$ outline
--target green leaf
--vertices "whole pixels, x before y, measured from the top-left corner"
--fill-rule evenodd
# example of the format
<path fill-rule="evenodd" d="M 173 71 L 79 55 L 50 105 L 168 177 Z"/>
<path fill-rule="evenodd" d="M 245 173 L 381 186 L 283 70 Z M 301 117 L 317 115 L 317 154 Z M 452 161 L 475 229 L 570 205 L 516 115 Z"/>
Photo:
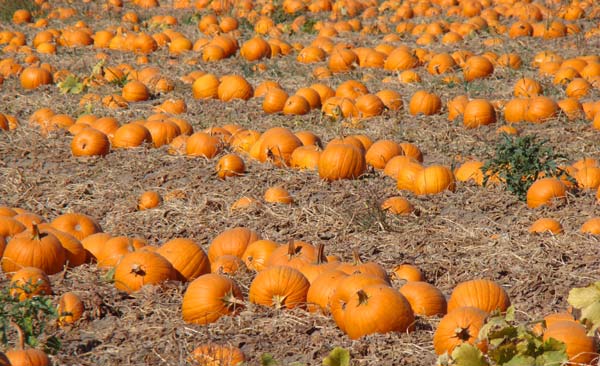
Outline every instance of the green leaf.
<path fill-rule="evenodd" d="M 346 349 L 339 347 L 335 347 L 323 361 L 323 366 L 350 366 L 350 352 Z"/>
<path fill-rule="evenodd" d="M 68 75 L 64 81 L 58 83 L 57 85 L 60 91 L 64 94 L 70 93 L 71 94 L 78 94 L 84 91 L 86 87 L 84 83 L 79 80 L 79 78 L 74 75 Z"/>
<path fill-rule="evenodd" d="M 485 359 L 483 353 L 476 347 L 468 343 L 464 343 L 456 348 L 452 351 L 451 358 L 455 361 L 451 364 L 458 366 L 490 366 Z"/>
<path fill-rule="evenodd" d="M 277 366 L 278 364 L 278 362 L 274 359 L 273 355 L 272 355 L 268 353 L 265 353 L 261 355 L 261 366 Z"/>
<path fill-rule="evenodd" d="M 582 309 L 590 305 L 595 302 L 600 302 L 600 282 L 597 282 L 585 288 L 575 288 L 570 290 L 567 300 L 569 304 L 578 309 Z"/>
<path fill-rule="evenodd" d="M 586 307 L 581 310 L 581 320 L 586 320 L 592 323 L 592 326 L 589 333 L 593 333 L 600 325 L 600 302 L 595 302 Z"/>
<path fill-rule="evenodd" d="M 535 366 L 536 362 L 535 358 L 525 355 L 516 355 L 511 359 L 507 362 L 502 364 L 504 366 Z"/>

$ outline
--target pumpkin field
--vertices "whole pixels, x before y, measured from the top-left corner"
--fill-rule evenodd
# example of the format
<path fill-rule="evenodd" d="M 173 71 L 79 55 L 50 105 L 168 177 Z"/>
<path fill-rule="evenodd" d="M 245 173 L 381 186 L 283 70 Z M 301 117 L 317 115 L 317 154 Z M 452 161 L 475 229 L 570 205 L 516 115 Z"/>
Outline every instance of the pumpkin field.
<path fill-rule="evenodd" d="M 600 348 L 600 117 L 600 4 L 591 0 L 0 0 L 0 366 L 43 365 L 330 365 L 597 365 Z"/>

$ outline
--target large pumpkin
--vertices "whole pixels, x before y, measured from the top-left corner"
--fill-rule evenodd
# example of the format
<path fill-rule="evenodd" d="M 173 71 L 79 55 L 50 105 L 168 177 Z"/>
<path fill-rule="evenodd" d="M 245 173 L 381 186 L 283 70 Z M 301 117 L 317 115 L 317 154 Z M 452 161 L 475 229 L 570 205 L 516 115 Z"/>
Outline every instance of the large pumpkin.
<path fill-rule="evenodd" d="M 357 148 L 348 144 L 335 144 L 328 145 L 321 155 L 319 160 L 318 167 L 319 176 L 323 179 L 329 181 L 344 179 L 352 179 L 357 178 L 363 174 L 366 170 L 366 161 L 363 153 Z"/>
<path fill-rule="evenodd" d="M 437 194 L 446 190 L 453 191 L 455 190 L 455 182 L 453 173 L 448 167 L 439 165 L 433 165 L 420 170 L 415 176 L 413 190 L 417 195 Z"/>
<path fill-rule="evenodd" d="M 253 242 L 260 239 L 260 235 L 252 230 L 242 227 L 238 227 L 226 230 L 214 238 L 209 245 L 208 256 L 209 260 L 212 261 L 218 257 L 224 255 L 233 255 L 242 258 L 243 255 L 248 245 Z"/>
<path fill-rule="evenodd" d="M 183 297 L 182 304 L 182 316 L 184 321 L 188 323 L 201 324 L 206 324 L 214 322 L 224 315 L 235 314 L 243 305 L 242 301 L 243 299 L 241 291 L 235 282 L 229 278 L 219 274 L 210 273 L 200 276 L 190 283 Z"/>
<path fill-rule="evenodd" d="M 176 279 L 176 273 L 169 261 L 159 254 L 149 251 L 137 251 L 124 255 L 116 267 L 114 274 L 114 284 L 117 289 L 130 293 L 140 290 L 143 286 L 159 284 L 168 280 L 172 280 Z"/>
<path fill-rule="evenodd" d="M 2 257 L 2 270 L 6 273 L 15 272 L 24 267 L 35 267 L 40 269 L 49 275 L 62 271 L 66 261 L 66 253 L 59 240 L 52 233 L 40 233 L 36 224 L 32 226 L 32 231 L 25 231 L 14 236 L 7 244 Z"/>
<path fill-rule="evenodd" d="M 175 270 L 179 279 L 186 281 L 190 281 L 202 275 L 210 272 L 210 263 L 206 254 L 200 245 L 196 242 L 190 239 L 184 238 L 175 238 L 165 243 L 155 251 L 169 261 Z"/>
<path fill-rule="evenodd" d="M 253 303 L 271 307 L 280 308 L 284 307 L 289 309 L 297 307 L 304 307 L 306 304 L 306 297 L 310 284 L 303 274 L 299 270 L 286 266 L 275 266 L 269 267 L 258 273 L 250 285 L 249 294 L 249 300 Z"/>
<path fill-rule="evenodd" d="M 386 285 L 373 285 L 361 289 L 351 296 L 349 301 L 346 305 L 344 320 L 344 330 L 351 339 L 357 339 L 363 336 L 375 333 L 400 332 L 410 331 L 414 329 L 414 314 L 406 298 L 396 290 Z"/>
<path fill-rule="evenodd" d="M 527 192 L 526 198 L 528 207 L 532 208 L 536 208 L 540 206 L 552 204 L 554 200 L 566 200 L 566 187 L 558 178 L 543 178 L 535 181 L 530 187 Z"/>
<path fill-rule="evenodd" d="M 505 290 L 499 285 L 491 280 L 482 279 L 472 280 L 460 283 L 454 289 L 448 302 L 448 312 L 457 308 L 467 306 L 475 307 L 487 312 L 491 312 L 497 310 L 506 311 L 510 304 L 510 300 Z"/>
<path fill-rule="evenodd" d="M 459 307 L 449 312 L 442 318 L 433 336 L 433 344 L 435 353 L 439 355 L 446 353 L 452 353 L 453 349 L 465 342 L 475 345 L 484 352 L 487 350 L 487 342 L 481 341 L 476 344 L 480 330 L 486 320 L 488 313 L 478 308 L 472 307 Z"/>

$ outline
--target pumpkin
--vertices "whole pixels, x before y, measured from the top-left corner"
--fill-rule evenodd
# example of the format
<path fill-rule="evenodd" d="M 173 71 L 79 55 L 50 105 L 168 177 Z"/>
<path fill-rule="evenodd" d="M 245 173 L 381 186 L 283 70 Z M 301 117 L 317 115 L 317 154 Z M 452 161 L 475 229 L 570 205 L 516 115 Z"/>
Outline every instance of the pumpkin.
<path fill-rule="evenodd" d="M 600 167 L 583 167 L 575 172 L 574 177 L 577 182 L 578 187 L 585 190 L 597 190 L 600 185 Z"/>
<path fill-rule="evenodd" d="M 155 191 L 144 191 L 138 199 L 138 210 L 145 210 L 157 207 L 162 201 L 162 199 L 159 193 Z"/>
<path fill-rule="evenodd" d="M 182 317 L 185 322 L 202 325 L 212 323 L 216 321 L 221 317 L 225 315 L 234 315 L 237 311 L 243 307 L 243 299 L 241 291 L 237 284 L 231 279 L 219 274 L 210 273 L 201 276 L 192 281 L 188 287 L 183 297 L 182 304 Z"/>
<path fill-rule="evenodd" d="M 89 216 L 81 213 L 66 213 L 55 218 L 50 224 L 54 228 L 57 230 L 63 231 L 72 235 L 81 241 L 88 236 L 102 231 L 102 229 L 96 220 Z"/>
<path fill-rule="evenodd" d="M 14 272 L 24 267 L 35 267 L 40 269 L 49 275 L 62 271 L 66 261 L 66 254 L 58 239 L 52 233 L 40 233 L 38 227 L 34 224 L 31 231 L 25 231 L 14 236 L 7 244 L 4 251 L 1 264 L 2 270 L 6 273 Z"/>
<path fill-rule="evenodd" d="M 225 274 L 232 274 L 236 273 L 239 269 L 244 267 L 244 263 L 241 258 L 233 255 L 224 255 L 218 257 L 210 263 L 212 273 Z"/>
<path fill-rule="evenodd" d="M 431 115 L 439 113 L 441 109 L 441 102 L 440 97 L 436 95 L 428 92 L 424 90 L 419 90 L 412 96 L 409 105 L 409 113 L 412 115 L 424 114 L 425 115 Z"/>
<path fill-rule="evenodd" d="M 413 205 L 406 199 L 402 197 L 398 196 L 394 196 L 389 198 L 382 202 L 381 206 L 381 210 L 388 211 L 393 214 L 398 215 L 407 215 L 411 214 L 414 210 Z"/>
<path fill-rule="evenodd" d="M 88 256 L 85 249 L 79 240 L 69 233 L 54 229 L 53 227 L 47 224 L 43 224 L 45 225 L 40 226 L 40 232 L 49 232 L 56 236 L 65 251 L 67 265 L 72 268 L 83 264 L 88 261 Z"/>
<path fill-rule="evenodd" d="M 52 74 L 47 70 L 43 68 L 33 66 L 29 66 L 22 71 L 20 75 L 20 83 L 23 88 L 28 90 L 37 88 L 42 85 L 53 84 L 53 79 Z"/>
<path fill-rule="evenodd" d="M 177 278 L 183 281 L 191 281 L 200 276 L 210 272 L 210 262 L 205 252 L 200 245 L 192 239 L 182 238 L 176 238 L 168 241 L 159 247 L 156 252 L 169 261 L 176 272 Z"/>
<path fill-rule="evenodd" d="M 535 234 L 549 232 L 553 234 L 559 234 L 563 232 L 562 225 L 557 220 L 549 218 L 541 218 L 537 220 L 529 227 L 528 231 Z"/>
<path fill-rule="evenodd" d="M 488 100 L 482 99 L 473 99 L 468 102 L 465 106 L 463 117 L 463 123 L 466 128 L 474 128 L 490 124 L 496 122 L 496 114 L 495 110 L 493 106 Z"/>
<path fill-rule="evenodd" d="M 313 280 L 307 293 L 307 301 L 308 305 L 307 308 L 309 312 L 315 312 L 320 311 L 325 314 L 329 314 L 329 305 L 332 297 L 337 287 L 342 279 L 349 275 L 336 269 L 332 269 L 321 273 Z"/>
<path fill-rule="evenodd" d="M 385 168 L 386 164 L 389 160 L 395 156 L 404 154 L 404 152 L 400 146 L 395 142 L 391 140 L 379 140 L 372 144 L 366 153 L 365 157 L 366 163 L 372 166 L 377 169 L 381 169 Z"/>
<path fill-rule="evenodd" d="M 250 302 L 279 309 L 283 307 L 290 309 L 297 307 L 304 307 L 306 302 L 306 296 L 310 285 L 308 281 L 299 270 L 286 266 L 271 266 L 258 273 L 250 285 L 249 294 L 249 298 Z"/>
<path fill-rule="evenodd" d="M 404 284 L 399 290 L 399 291 L 408 301 L 415 315 L 426 316 L 442 316 L 446 314 L 447 308 L 447 303 L 443 293 L 436 287 L 426 282 L 418 281 L 411 281 Z"/>
<path fill-rule="evenodd" d="M 448 312 L 460 307 L 476 307 L 488 313 L 497 310 L 505 312 L 510 304 L 510 300 L 506 292 L 501 286 L 490 280 L 482 279 L 477 279 L 463 282 L 458 284 L 454 289 L 448 301 Z"/>
<path fill-rule="evenodd" d="M 217 89 L 217 93 L 218 97 L 221 101 L 228 102 L 236 99 L 249 100 L 253 95 L 253 89 L 251 85 L 242 76 L 236 75 L 227 75 L 222 77 L 219 85 Z"/>
<path fill-rule="evenodd" d="M 390 110 L 395 111 L 402 109 L 403 105 L 403 101 L 400 93 L 396 91 L 389 89 L 384 89 L 376 93 L 376 97 L 377 95 L 383 103 L 386 108 Z"/>
<path fill-rule="evenodd" d="M 566 352 L 569 359 L 569 365 L 590 365 L 596 362 L 598 358 L 597 348 L 593 337 L 587 335 L 587 331 L 584 326 L 572 321 L 565 320 L 555 322 L 547 327 L 543 335 L 543 340 L 546 341 L 552 338 L 560 342 L 566 343 Z"/>
<path fill-rule="evenodd" d="M 355 68 L 356 65 L 358 65 L 359 60 L 356 54 L 352 50 L 346 49 L 334 49 L 331 53 L 329 57 L 328 64 L 329 69 L 334 73 L 348 72 Z"/>
<path fill-rule="evenodd" d="M 525 121 L 527 117 L 527 113 L 529 108 L 530 100 L 522 98 L 515 98 L 508 101 L 504 107 L 504 117 L 507 122 L 511 123 L 515 123 Z"/>
<path fill-rule="evenodd" d="M 486 320 L 488 313 L 478 308 L 472 307 L 460 307 L 448 312 L 441 320 L 433 336 L 433 342 L 434 350 L 437 355 L 441 355 L 447 353 L 451 354 L 454 349 L 465 342 L 474 345 L 485 353 L 487 349 L 487 343 L 483 340 L 478 340 L 479 332 Z"/>
<path fill-rule="evenodd" d="M 305 87 L 301 88 L 296 91 L 295 95 L 300 96 L 306 99 L 309 104 L 311 109 L 317 109 L 321 107 L 321 101 L 320 94 L 314 89 L 308 87 Z"/>
<path fill-rule="evenodd" d="M 139 291 L 143 286 L 159 284 L 166 281 L 176 279 L 176 273 L 169 261 L 159 254 L 149 251 L 136 251 L 123 256 L 115 268 L 114 277 L 114 284 L 117 289 L 129 293 Z"/>
<path fill-rule="evenodd" d="M 436 194 L 448 190 L 453 192 L 455 189 L 455 183 L 454 176 L 449 168 L 439 165 L 432 165 L 417 172 L 414 178 L 413 191 L 418 195 Z"/>
<path fill-rule="evenodd" d="M 545 205 L 553 204 L 555 200 L 562 201 L 566 200 L 566 187 L 558 178 L 541 178 L 534 182 L 527 191 L 526 198 L 528 208 L 536 208 Z"/>
<path fill-rule="evenodd" d="M 220 84 L 219 79 L 215 75 L 211 74 L 205 74 L 195 79 L 192 85 L 192 92 L 195 99 L 216 99 L 218 96 L 218 88 Z"/>
<path fill-rule="evenodd" d="M 249 40 L 244 43 L 240 49 L 240 55 L 248 61 L 254 61 L 259 60 L 263 58 L 269 58 L 271 55 L 271 49 L 268 42 L 259 36 L 255 36 Z"/>
<path fill-rule="evenodd" d="M 599 235 L 600 233 L 600 218 L 596 217 L 589 219 L 581 226 L 580 232 L 595 235 Z"/>
<path fill-rule="evenodd" d="M 248 245 L 242 256 L 242 258 L 247 268 L 253 270 L 257 272 L 261 271 L 266 268 L 266 264 L 268 260 L 271 255 L 279 246 L 278 244 L 272 241 L 268 240 L 256 240 Z"/>
<path fill-rule="evenodd" d="M 128 102 L 136 102 L 148 100 L 150 96 L 148 89 L 145 84 L 137 80 L 133 80 L 128 82 L 122 89 L 122 97 Z"/>
<path fill-rule="evenodd" d="M 237 366 L 243 364 L 246 359 L 244 353 L 239 348 L 229 345 L 223 345 L 212 343 L 207 343 L 197 347 L 191 352 L 190 359 L 194 365 L 205 366 Z"/>
<path fill-rule="evenodd" d="M 307 46 L 301 50 L 298 54 L 297 59 L 298 62 L 307 64 L 310 63 L 314 63 L 322 61 L 325 59 L 326 54 L 321 48 L 313 46 Z"/>
<path fill-rule="evenodd" d="M 112 140 L 112 146 L 115 148 L 131 148 L 140 146 L 143 144 L 152 142 L 152 136 L 149 130 L 141 124 L 135 123 L 128 123 L 119 127 L 114 133 Z"/>
<path fill-rule="evenodd" d="M 302 96 L 298 95 L 293 95 L 288 97 L 283 107 L 283 115 L 303 115 L 309 113 L 311 109 L 309 102 Z"/>
<path fill-rule="evenodd" d="M 538 82 L 531 78 L 523 77 L 516 82 L 514 86 L 514 93 L 515 97 L 519 97 L 530 98 L 540 95 L 542 92 L 542 86 Z"/>
<path fill-rule="evenodd" d="M 318 168 L 319 176 L 326 181 L 330 181 L 342 179 L 356 179 L 366 171 L 366 161 L 363 153 L 357 148 L 348 144 L 335 144 L 328 145 L 322 153 L 319 159 Z"/>
<path fill-rule="evenodd" d="M 465 182 L 472 181 L 479 185 L 483 184 L 484 175 L 481 169 L 483 167 L 484 163 L 478 160 L 470 160 L 466 161 L 454 170 L 454 175 L 457 181 Z"/>
<path fill-rule="evenodd" d="M 45 295 L 52 295 L 53 293 L 50 280 L 44 271 L 35 267 L 23 267 L 14 273 L 11 278 L 9 287 L 11 296 L 19 298 L 19 301 L 23 301 L 34 296 Z"/>
<path fill-rule="evenodd" d="M 104 269 L 109 269 L 117 265 L 123 256 L 134 251 L 141 246 L 146 245 L 144 241 L 138 239 L 125 236 L 114 236 L 105 241 L 104 244 L 95 255 L 98 263 L 98 267 Z"/>
<path fill-rule="evenodd" d="M 382 278 L 367 274 L 358 273 L 349 275 L 341 279 L 338 283 L 335 290 L 330 298 L 329 307 L 332 316 L 339 328 L 343 331 L 345 331 L 345 313 L 347 306 L 351 299 L 359 290 L 372 285 L 389 285 Z"/>
<path fill-rule="evenodd" d="M 544 96 L 537 96 L 529 100 L 529 107 L 526 113 L 525 118 L 526 121 L 534 123 L 542 123 L 551 118 L 555 117 L 559 109 L 557 104 L 551 98 Z"/>
<path fill-rule="evenodd" d="M 400 190 L 404 190 L 415 191 L 415 183 L 417 176 L 421 175 L 421 171 L 425 169 L 422 165 L 417 162 L 411 161 L 407 161 L 398 168 L 397 183 L 397 188 Z"/>
<path fill-rule="evenodd" d="M 397 266 L 392 270 L 392 277 L 402 281 L 408 282 L 413 281 L 423 281 L 423 276 L 420 270 L 417 266 L 409 264 L 401 264 Z"/>
<path fill-rule="evenodd" d="M 465 81 L 469 82 L 476 79 L 483 78 L 487 77 L 493 73 L 494 69 L 493 65 L 486 57 L 480 56 L 472 56 L 467 59 L 463 68 L 463 74 Z"/>
<path fill-rule="evenodd" d="M 58 321 L 59 325 L 71 324 L 75 322 L 81 318 L 83 314 L 84 310 L 84 304 L 79 296 L 72 292 L 66 292 L 60 297 L 59 302 L 57 309 L 58 317 Z"/>
<path fill-rule="evenodd" d="M 288 129 L 283 127 L 274 127 L 264 132 L 261 136 L 262 141 L 258 140 L 258 160 L 262 162 L 270 161 L 277 166 L 288 166 L 290 162 L 292 152 L 298 147 L 302 146 L 302 142 Z"/>
<path fill-rule="evenodd" d="M 9 349 L 6 353 L 6 357 L 9 361 L 8 365 L 19 366 L 31 365 L 34 366 L 50 366 L 51 362 L 48 356 L 43 351 L 35 349 L 24 349 L 25 341 L 25 336 L 21 328 L 15 323 L 11 321 L 10 325 L 16 329 L 18 334 L 18 339 L 17 346 L 13 349 Z"/>
<path fill-rule="evenodd" d="M 348 274 L 355 274 L 359 273 L 366 274 L 381 278 L 384 282 L 389 283 L 389 279 L 387 273 L 383 267 L 377 263 L 373 262 L 363 262 L 358 251 L 359 250 L 353 250 L 353 261 L 346 263 L 341 263 L 335 268 L 338 270 L 344 272 Z"/>
<path fill-rule="evenodd" d="M 359 112 L 359 116 L 363 118 L 367 118 L 377 116 L 382 114 L 385 107 L 383 102 L 377 95 L 371 94 L 365 94 L 356 98 L 355 105 Z"/>
<path fill-rule="evenodd" d="M 399 47 L 391 52 L 387 57 L 384 64 L 384 70 L 397 71 L 406 70 L 414 68 L 418 66 L 419 62 L 418 58 L 408 49 L 403 47 Z"/>
<path fill-rule="evenodd" d="M 301 146 L 295 149 L 292 153 L 290 160 L 290 166 L 299 169 L 318 170 L 318 163 L 321 154 L 321 150 L 316 146 L 312 145 L 306 146 Z"/>
<path fill-rule="evenodd" d="M 282 245 L 272 252 L 266 263 L 267 267 L 276 266 L 288 266 L 297 269 L 301 268 L 307 264 L 313 263 L 317 260 L 318 252 L 315 247 L 308 243 L 300 241 L 289 240 L 287 244 Z"/>
<path fill-rule="evenodd" d="M 458 117 L 463 115 L 466 106 L 469 102 L 468 96 L 464 95 L 459 95 L 451 100 L 447 103 L 448 115 L 448 121 L 454 121 Z"/>
<path fill-rule="evenodd" d="M 210 159 L 217 155 L 220 151 L 222 145 L 218 138 L 214 137 L 207 133 L 203 132 L 197 132 L 188 137 L 186 144 L 186 153 L 188 156 L 197 157 L 197 156 L 206 158 Z"/>
<path fill-rule="evenodd" d="M 259 234 L 249 229 L 242 227 L 237 227 L 222 232 L 213 239 L 209 245 L 208 256 L 211 262 L 221 255 L 234 255 L 242 258 L 243 255 L 248 245 L 253 242 L 260 239 Z"/>
<path fill-rule="evenodd" d="M 264 198 L 265 202 L 272 203 L 289 204 L 293 204 L 293 199 L 289 193 L 284 187 L 271 187 L 266 190 L 264 194 Z"/>
<path fill-rule="evenodd" d="M 240 176 L 244 174 L 246 169 L 245 164 L 242 158 L 235 154 L 227 154 L 222 157 L 218 161 L 216 166 L 217 176 L 222 179 L 230 177 Z"/>
<path fill-rule="evenodd" d="M 288 94 L 283 90 L 279 88 L 270 88 L 266 93 L 264 97 L 262 107 L 265 112 L 269 114 L 278 113 L 283 111 L 285 105 L 288 98 Z"/>
<path fill-rule="evenodd" d="M 346 306 L 344 317 L 344 330 L 351 339 L 357 339 L 363 336 L 375 333 L 400 332 L 412 331 L 414 328 L 414 314 L 406 298 L 396 290 L 386 285 L 375 285 L 362 288 L 352 295 Z"/>
<path fill-rule="evenodd" d="M 108 137 L 103 133 L 93 128 L 85 128 L 74 136 L 71 145 L 71 151 L 74 156 L 103 156 L 109 153 L 110 149 L 110 143 Z"/>

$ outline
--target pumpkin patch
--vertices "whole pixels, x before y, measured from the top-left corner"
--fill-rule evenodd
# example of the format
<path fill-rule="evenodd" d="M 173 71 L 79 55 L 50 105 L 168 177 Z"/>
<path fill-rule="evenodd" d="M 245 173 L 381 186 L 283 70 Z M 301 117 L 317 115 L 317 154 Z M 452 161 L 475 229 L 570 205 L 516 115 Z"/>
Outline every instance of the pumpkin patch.
<path fill-rule="evenodd" d="M 443 0 L 420 1 L 330 0 L 116 0 L 96 1 L 0 0 L 0 303 L 0 364 L 80 364 L 267 365 L 474 364 L 597 364 L 599 351 L 593 337 L 600 321 L 597 305 L 600 166 L 597 146 L 600 116 L 599 4 L 590 0 L 565 1 Z"/>

